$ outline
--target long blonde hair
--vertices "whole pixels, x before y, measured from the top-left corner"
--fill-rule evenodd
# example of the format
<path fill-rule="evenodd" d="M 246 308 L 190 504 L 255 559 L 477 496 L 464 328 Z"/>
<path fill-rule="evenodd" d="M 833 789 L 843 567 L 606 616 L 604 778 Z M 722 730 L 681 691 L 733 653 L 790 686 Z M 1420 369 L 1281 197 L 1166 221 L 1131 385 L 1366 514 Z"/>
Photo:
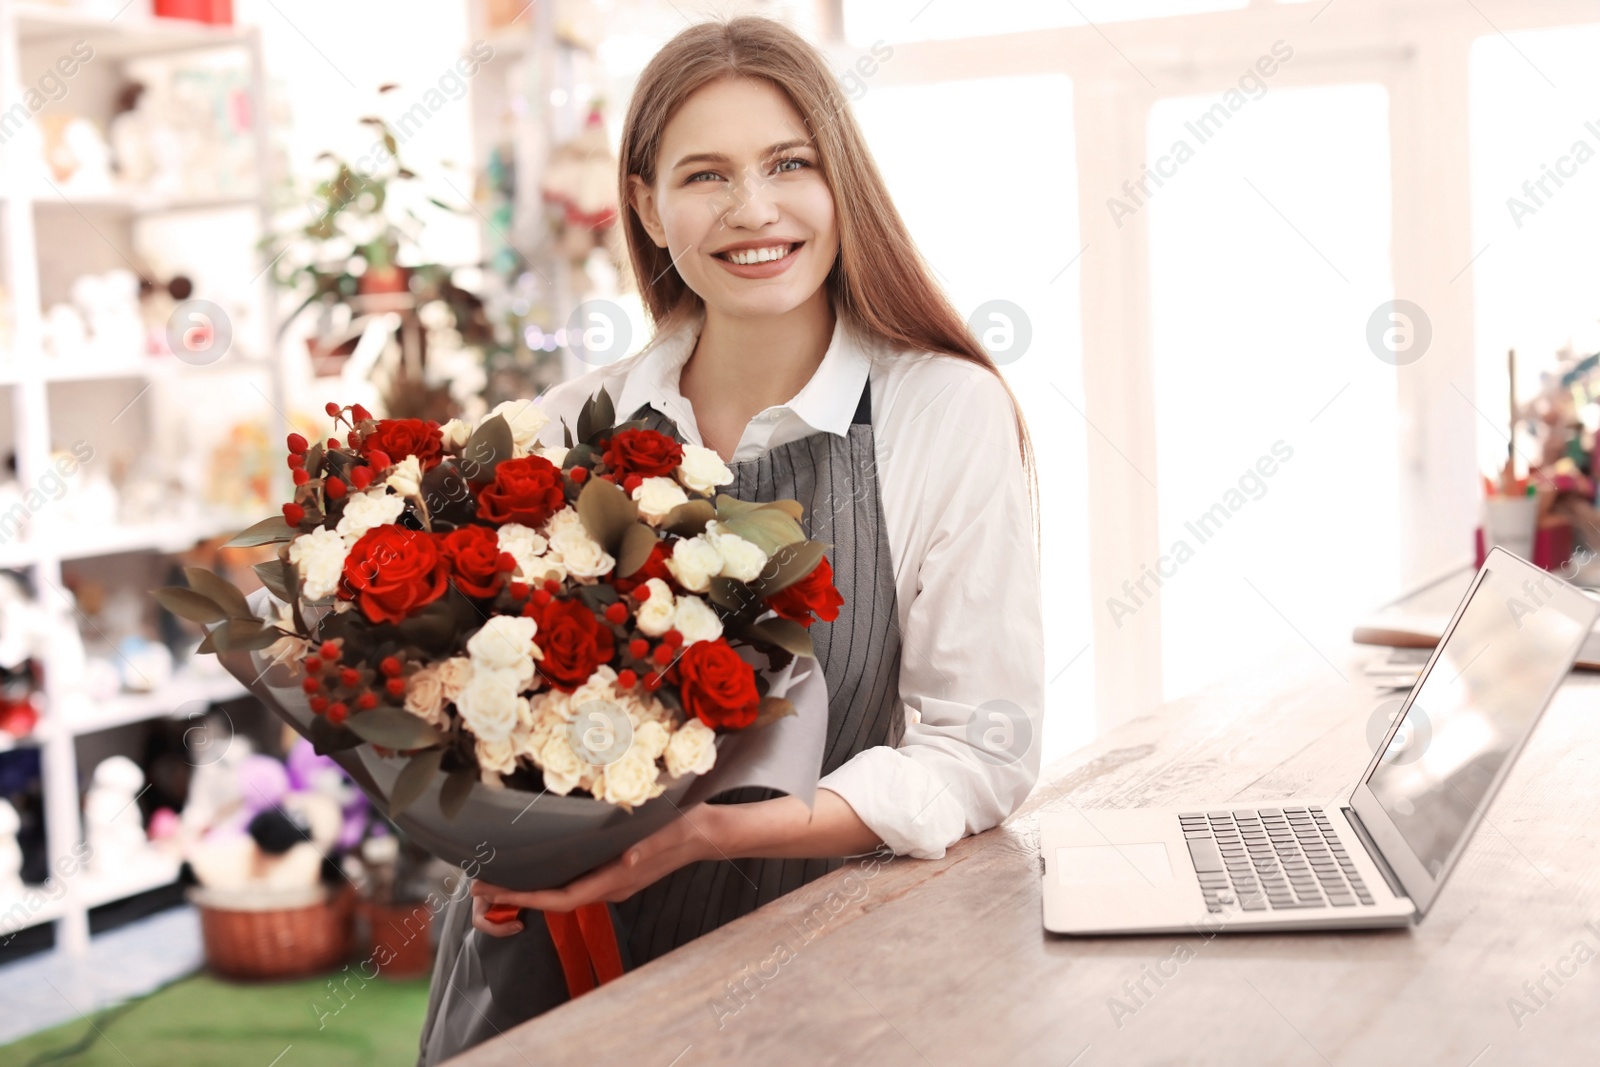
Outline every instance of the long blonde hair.
<path fill-rule="evenodd" d="M 732 77 L 764 80 L 783 92 L 804 118 L 834 200 L 841 251 L 824 283 L 836 314 L 896 350 L 942 353 L 978 364 L 996 375 L 1011 398 L 1037 539 L 1038 493 L 1033 447 L 1020 405 L 995 363 L 937 284 L 891 199 L 851 109 L 821 55 L 799 35 L 779 22 L 756 15 L 699 23 L 678 33 L 652 58 L 639 77 L 626 115 L 619 152 L 619 203 L 633 205 L 630 174 L 653 186 L 666 125 L 688 97 L 710 82 Z M 625 211 L 625 235 L 631 264 L 644 306 L 659 331 L 698 312 L 704 304 L 673 267 L 670 250 L 655 245 L 635 208 Z"/>

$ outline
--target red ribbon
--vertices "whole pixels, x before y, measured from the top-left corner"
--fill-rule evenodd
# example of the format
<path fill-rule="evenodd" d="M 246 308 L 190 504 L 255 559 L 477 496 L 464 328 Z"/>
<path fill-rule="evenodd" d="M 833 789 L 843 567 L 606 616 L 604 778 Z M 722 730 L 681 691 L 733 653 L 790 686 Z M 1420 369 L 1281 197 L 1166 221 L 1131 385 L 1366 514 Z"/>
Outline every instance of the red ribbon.
<path fill-rule="evenodd" d="M 608 906 L 602 901 L 584 905 L 570 912 L 542 911 L 572 999 L 622 975 L 623 971 L 619 946 Z M 517 921 L 521 909 L 509 904 L 494 904 L 488 908 L 485 916 L 489 921 L 499 923 Z"/>

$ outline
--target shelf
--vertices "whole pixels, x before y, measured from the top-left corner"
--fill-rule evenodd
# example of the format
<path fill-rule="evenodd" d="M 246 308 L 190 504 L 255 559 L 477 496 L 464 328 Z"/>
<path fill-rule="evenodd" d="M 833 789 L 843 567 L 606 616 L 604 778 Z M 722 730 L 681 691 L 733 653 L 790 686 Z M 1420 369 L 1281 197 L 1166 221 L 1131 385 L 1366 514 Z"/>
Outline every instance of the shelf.
<path fill-rule="evenodd" d="M 103 194 L 87 195 L 64 195 L 47 186 L 33 192 L 30 197 L 37 209 L 72 210 L 83 209 L 133 215 L 246 208 L 260 210 L 261 199 L 256 194 L 198 197 L 180 197 L 154 196 L 138 191 L 113 190 Z"/>
<path fill-rule="evenodd" d="M 225 672 L 217 676 L 198 676 L 178 671 L 167 684 L 147 693 L 121 693 L 107 700 L 94 701 L 79 693 L 65 709 L 61 721 L 73 737 L 130 724 L 168 716 L 185 717 L 197 710 L 194 706 L 197 702 L 213 703 L 249 695 L 249 690 L 231 674 Z"/>
<path fill-rule="evenodd" d="M 192 521 L 142 525 L 114 524 L 106 528 L 34 529 L 28 538 L 0 546 L 0 568 L 32 565 L 45 556 L 62 560 L 84 559 L 127 552 L 152 552 L 173 553 L 187 551 L 200 541 L 245 529 L 264 516 L 207 515 Z"/>
<path fill-rule="evenodd" d="M 65 894 L 53 899 L 47 894 L 60 892 L 60 886 L 42 886 L 26 885 L 23 896 L 14 898 L 0 897 L 0 934 L 10 934 L 16 931 L 60 918 L 65 911 Z M 28 898 L 34 891 L 44 898 L 37 909 L 29 909 Z"/>
<path fill-rule="evenodd" d="M 90 909 L 175 883 L 179 879 L 180 861 L 157 851 L 150 858 L 150 862 L 127 872 L 119 872 L 115 875 L 99 877 L 83 871 L 79 892 L 81 905 Z"/>
<path fill-rule="evenodd" d="M 16 358 L 0 358 L 0 385 L 15 384 L 35 376 L 46 382 L 88 382 L 135 378 L 166 380 L 191 374 L 266 372 L 273 369 L 269 361 L 240 355 L 230 359 L 226 355 L 212 364 L 188 364 L 174 356 L 157 356 L 143 357 L 138 361 L 89 361 L 76 363 L 48 357 L 36 357 L 35 369 L 23 367 Z"/>
<path fill-rule="evenodd" d="M 95 34 L 91 42 L 97 56 L 124 58 L 206 48 L 237 46 L 249 42 L 250 34 L 238 28 L 212 26 L 189 20 L 134 15 L 130 13 L 114 17 L 37 3 L 15 3 L 11 5 L 21 44 L 27 46 L 53 39 L 86 34 Z"/>

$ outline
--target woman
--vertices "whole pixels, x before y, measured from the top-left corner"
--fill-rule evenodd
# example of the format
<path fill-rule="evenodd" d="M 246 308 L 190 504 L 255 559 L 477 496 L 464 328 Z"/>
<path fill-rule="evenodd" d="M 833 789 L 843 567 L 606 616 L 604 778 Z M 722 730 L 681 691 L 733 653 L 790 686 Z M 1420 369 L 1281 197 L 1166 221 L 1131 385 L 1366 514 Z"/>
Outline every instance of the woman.
<path fill-rule="evenodd" d="M 484 912 L 494 902 L 557 912 L 609 900 L 626 962 L 636 967 L 881 845 L 911 857 L 939 858 L 954 841 L 1002 822 L 1035 783 L 1044 690 L 1040 590 L 1028 439 L 1020 411 L 994 365 L 932 281 L 888 195 L 845 100 L 816 50 L 774 21 L 744 17 L 685 29 L 643 71 L 628 113 L 620 160 L 631 264 L 658 333 L 642 352 L 552 388 L 541 399 L 553 445 L 587 399 L 604 387 L 620 419 L 641 418 L 719 452 L 736 478 L 729 492 L 743 499 L 797 498 L 806 508 L 811 536 L 829 542 L 833 580 L 845 599 L 836 619 L 811 628 L 829 695 L 829 736 L 813 814 L 800 799 L 746 791 L 692 809 L 618 859 L 561 889 L 523 894 L 480 882 L 446 914 L 419 1063 L 435 1064 L 568 998 L 544 922 L 491 923 Z"/>

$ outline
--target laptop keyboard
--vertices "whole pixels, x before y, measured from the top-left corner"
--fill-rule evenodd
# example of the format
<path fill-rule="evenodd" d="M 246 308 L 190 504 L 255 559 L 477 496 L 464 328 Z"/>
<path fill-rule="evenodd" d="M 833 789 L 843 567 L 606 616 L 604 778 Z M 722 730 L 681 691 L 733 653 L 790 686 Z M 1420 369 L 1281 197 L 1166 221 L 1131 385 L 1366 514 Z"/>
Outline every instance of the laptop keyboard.
<path fill-rule="evenodd" d="M 1183 813 L 1179 817 L 1209 912 L 1218 912 L 1235 903 L 1244 911 L 1284 910 L 1316 907 L 1372 905 L 1374 901 L 1324 811 L 1317 806 Z"/>

